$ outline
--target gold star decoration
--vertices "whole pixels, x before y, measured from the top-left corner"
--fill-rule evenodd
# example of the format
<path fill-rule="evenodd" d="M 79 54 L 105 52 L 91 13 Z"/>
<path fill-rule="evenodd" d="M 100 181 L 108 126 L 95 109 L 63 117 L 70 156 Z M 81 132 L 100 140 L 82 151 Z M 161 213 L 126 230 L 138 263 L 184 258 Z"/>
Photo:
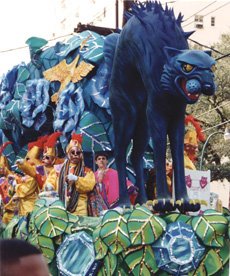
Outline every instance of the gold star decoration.
<path fill-rule="evenodd" d="M 67 84 L 71 81 L 74 83 L 76 83 L 83 79 L 95 66 L 91 64 L 84 61 L 81 61 L 77 67 L 76 66 L 78 63 L 80 58 L 80 54 L 78 54 L 74 60 L 69 64 L 68 65 L 65 59 L 55 66 L 43 72 L 44 77 L 49 81 L 59 81 L 61 84 L 59 89 L 56 93 L 52 95 L 51 100 L 53 102 L 57 103 L 59 98 L 60 93 L 64 90 Z M 89 36 L 84 40 L 83 40 L 80 46 L 80 50 L 84 47 L 86 43 L 90 36 Z"/>

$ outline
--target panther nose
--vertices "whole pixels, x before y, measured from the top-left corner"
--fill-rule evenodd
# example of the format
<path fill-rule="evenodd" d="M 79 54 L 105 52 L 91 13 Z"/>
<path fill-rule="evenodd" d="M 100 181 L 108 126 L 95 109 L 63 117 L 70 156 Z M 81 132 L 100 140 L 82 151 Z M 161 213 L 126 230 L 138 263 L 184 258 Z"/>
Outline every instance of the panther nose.
<path fill-rule="evenodd" d="M 211 96 L 209 95 L 214 95 L 215 91 L 215 86 L 211 84 L 206 83 L 206 84 L 203 85 L 202 90 L 203 94 L 207 95 Z"/>

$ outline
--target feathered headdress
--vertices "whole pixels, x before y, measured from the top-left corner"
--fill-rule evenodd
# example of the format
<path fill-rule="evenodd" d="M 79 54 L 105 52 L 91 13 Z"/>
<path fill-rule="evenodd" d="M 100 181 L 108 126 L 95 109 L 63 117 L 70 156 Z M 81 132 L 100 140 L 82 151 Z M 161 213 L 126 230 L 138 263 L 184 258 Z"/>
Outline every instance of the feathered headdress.
<path fill-rule="evenodd" d="M 36 141 L 35 141 L 28 143 L 28 151 L 25 158 L 28 158 L 32 160 L 39 159 L 40 155 L 42 152 L 44 144 L 47 141 L 48 135 L 47 135 L 39 137 Z"/>
<path fill-rule="evenodd" d="M 44 145 L 43 155 L 47 155 L 51 156 L 56 157 L 56 144 L 57 140 L 62 134 L 62 132 L 54 132 L 53 134 L 49 135 L 47 140 Z"/>
<path fill-rule="evenodd" d="M 77 148 L 82 149 L 82 143 L 83 139 L 82 134 L 80 134 L 72 133 L 71 139 L 69 143 L 66 148 L 66 153 L 68 153 L 71 148 L 74 147 L 79 147 Z"/>
<path fill-rule="evenodd" d="M 196 137 L 193 138 L 193 140 L 191 136 L 189 139 L 189 132 L 187 131 L 185 135 L 185 139 L 184 143 L 186 144 L 187 143 L 196 144 L 197 146 L 197 138 L 198 140 L 199 141 L 204 142 L 206 138 L 203 132 L 199 122 L 191 115 L 187 115 L 185 119 L 185 125 L 188 126 L 190 122 L 194 128 L 196 132 Z"/>

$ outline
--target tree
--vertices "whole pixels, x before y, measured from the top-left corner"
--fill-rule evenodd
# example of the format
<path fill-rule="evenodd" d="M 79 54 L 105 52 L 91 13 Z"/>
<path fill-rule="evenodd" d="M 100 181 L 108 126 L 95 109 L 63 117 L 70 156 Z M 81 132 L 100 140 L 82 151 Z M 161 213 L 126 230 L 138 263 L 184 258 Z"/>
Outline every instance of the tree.
<path fill-rule="evenodd" d="M 215 95 L 210 97 L 201 96 L 199 102 L 194 105 L 187 106 L 187 114 L 193 114 L 202 124 L 206 137 L 215 132 L 220 131 L 224 132 L 226 127 L 230 125 L 230 103 L 230 56 L 226 54 L 230 54 L 230 33 L 226 34 L 222 34 L 220 41 L 211 47 L 213 49 L 212 54 L 217 61 L 215 76 L 217 87 L 217 91 Z M 202 169 L 210 169 L 212 173 L 211 176 L 213 181 L 214 180 L 226 178 L 230 181 L 230 160 L 223 165 L 221 160 L 230 158 L 230 142 L 224 142 L 223 135 L 219 135 L 213 135 L 210 139 L 205 150 Z M 200 46 L 190 46 L 194 48 L 200 48 Z M 201 154 L 202 145 L 200 145 L 200 152 Z"/>

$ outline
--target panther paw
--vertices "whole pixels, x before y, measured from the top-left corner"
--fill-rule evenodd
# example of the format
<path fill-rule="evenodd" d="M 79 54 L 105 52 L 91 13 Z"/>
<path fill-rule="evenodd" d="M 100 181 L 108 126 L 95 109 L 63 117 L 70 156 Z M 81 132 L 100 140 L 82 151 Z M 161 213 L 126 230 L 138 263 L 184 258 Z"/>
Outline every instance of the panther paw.
<path fill-rule="evenodd" d="M 181 198 L 181 199 L 176 201 L 176 207 L 181 213 L 190 212 L 196 212 L 200 210 L 202 204 L 203 205 L 207 205 L 207 202 L 203 200 L 195 199 L 187 199 Z"/>
<path fill-rule="evenodd" d="M 153 207 L 154 211 L 161 212 L 170 212 L 175 210 L 176 209 L 176 205 L 174 200 L 173 199 L 165 198 L 161 198 L 163 199 L 159 199 L 153 200 Z"/>

